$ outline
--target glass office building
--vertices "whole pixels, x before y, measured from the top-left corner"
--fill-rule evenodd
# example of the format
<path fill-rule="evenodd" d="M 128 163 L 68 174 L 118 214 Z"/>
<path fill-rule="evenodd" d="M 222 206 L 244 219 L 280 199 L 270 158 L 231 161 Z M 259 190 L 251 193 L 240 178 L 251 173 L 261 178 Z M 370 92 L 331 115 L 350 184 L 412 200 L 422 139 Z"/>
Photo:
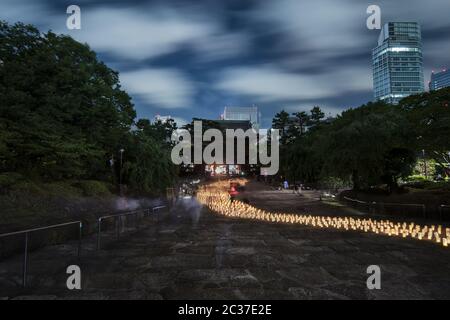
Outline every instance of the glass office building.
<path fill-rule="evenodd" d="M 250 122 L 255 130 L 258 130 L 260 125 L 260 115 L 258 109 L 255 105 L 254 107 L 225 107 L 223 116 L 223 120 L 247 121 L 251 121 Z"/>
<path fill-rule="evenodd" d="M 372 55 L 373 73 L 374 96 L 375 100 L 382 100 L 392 104 L 396 104 L 402 99 L 410 95 L 424 92 L 423 62 L 422 53 L 422 46 L 420 24 L 413 22 L 391 22 L 384 25 L 379 36 L 378 45 L 373 51 Z"/>
<path fill-rule="evenodd" d="M 429 84 L 430 91 L 438 90 L 446 87 L 450 87 L 450 70 L 443 70 L 442 72 L 436 73 L 432 73 L 431 77 L 430 86 Z"/>

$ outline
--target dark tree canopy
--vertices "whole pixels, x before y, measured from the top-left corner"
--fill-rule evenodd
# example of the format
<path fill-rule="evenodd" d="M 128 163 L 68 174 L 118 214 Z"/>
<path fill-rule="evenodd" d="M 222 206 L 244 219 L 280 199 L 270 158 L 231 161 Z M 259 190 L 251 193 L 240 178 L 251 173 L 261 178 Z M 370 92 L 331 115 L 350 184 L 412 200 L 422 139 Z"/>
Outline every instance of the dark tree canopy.
<path fill-rule="evenodd" d="M 110 167 L 110 160 L 118 157 L 119 149 L 126 149 L 125 158 L 130 168 L 139 163 L 146 165 L 144 174 L 130 173 L 129 178 L 148 180 L 144 175 L 159 169 L 157 165 L 140 161 L 138 155 L 151 153 L 149 149 L 153 148 L 154 154 L 163 153 L 162 136 L 167 128 L 161 129 L 161 125 L 153 126 L 148 123 L 148 128 L 141 128 L 145 133 L 133 129 L 136 115 L 130 96 L 121 89 L 118 73 L 107 67 L 88 46 L 77 42 L 70 37 L 49 32 L 42 34 L 33 26 L 21 24 L 10 25 L 0 21 L 0 172 L 17 172 L 29 177 L 49 180 L 60 179 L 109 179 L 116 174 Z M 165 163 L 158 174 L 172 174 Z M 142 153 L 129 153 L 134 148 L 141 148 Z M 126 181 L 139 186 L 146 183 Z M 158 158 L 167 160 L 167 156 Z"/>
<path fill-rule="evenodd" d="M 336 178 L 353 183 L 354 189 L 365 188 L 385 183 L 391 190 L 396 190 L 399 179 L 404 179 L 411 175 L 419 155 L 426 154 L 447 171 L 450 160 L 450 87 L 434 92 L 411 96 L 401 101 L 400 105 L 389 105 L 381 102 L 369 103 L 358 108 L 346 110 L 334 119 L 326 119 L 319 107 L 314 107 L 309 115 L 304 112 L 297 113 L 290 117 L 287 113 L 277 114 L 273 122 L 274 126 L 282 127 L 286 122 L 282 119 L 291 119 L 287 125 L 289 129 L 285 131 L 281 153 L 281 165 L 280 174 L 286 176 L 291 180 L 313 183 Z M 306 121 L 306 130 L 302 129 Z"/>

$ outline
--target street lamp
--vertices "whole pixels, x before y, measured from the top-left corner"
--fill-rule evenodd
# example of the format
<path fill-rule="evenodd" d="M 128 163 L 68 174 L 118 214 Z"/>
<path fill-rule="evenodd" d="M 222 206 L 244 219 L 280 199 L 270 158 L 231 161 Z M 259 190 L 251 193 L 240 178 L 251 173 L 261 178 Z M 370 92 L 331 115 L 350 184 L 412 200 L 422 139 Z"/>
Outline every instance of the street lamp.
<path fill-rule="evenodd" d="M 122 184 L 122 176 L 123 160 L 123 154 L 125 150 L 123 148 L 119 150 L 120 154 L 120 166 L 119 179 L 119 183 L 121 189 L 122 187 L 121 188 Z"/>
<path fill-rule="evenodd" d="M 423 148 L 422 153 L 423 153 L 424 169 L 425 179 L 428 180 L 427 164 L 425 156 L 425 151 Z"/>

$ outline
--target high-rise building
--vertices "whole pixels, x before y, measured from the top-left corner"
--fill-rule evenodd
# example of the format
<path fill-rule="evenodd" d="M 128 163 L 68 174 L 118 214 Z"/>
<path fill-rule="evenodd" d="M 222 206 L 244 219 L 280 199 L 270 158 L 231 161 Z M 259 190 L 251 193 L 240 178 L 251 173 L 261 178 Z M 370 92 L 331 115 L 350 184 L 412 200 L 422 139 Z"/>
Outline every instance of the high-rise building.
<path fill-rule="evenodd" d="M 163 123 L 163 124 L 168 122 L 174 119 L 170 116 L 166 116 L 156 115 L 154 118 L 154 122 L 159 122 Z"/>
<path fill-rule="evenodd" d="M 250 121 L 254 129 L 257 130 L 259 129 L 260 121 L 260 115 L 257 106 L 251 107 L 225 107 L 223 116 L 223 120 L 246 121 Z"/>
<path fill-rule="evenodd" d="M 430 91 L 438 90 L 446 87 L 450 87 L 450 70 L 445 69 L 441 72 L 435 73 L 433 72 L 431 76 L 431 80 L 429 85 Z"/>
<path fill-rule="evenodd" d="M 374 96 L 375 100 L 382 100 L 392 104 L 396 104 L 402 99 L 410 95 L 424 92 L 423 63 L 421 33 L 420 25 L 415 22 L 391 22 L 384 25 L 380 34 L 377 47 L 373 49 L 372 57 L 373 73 Z"/>

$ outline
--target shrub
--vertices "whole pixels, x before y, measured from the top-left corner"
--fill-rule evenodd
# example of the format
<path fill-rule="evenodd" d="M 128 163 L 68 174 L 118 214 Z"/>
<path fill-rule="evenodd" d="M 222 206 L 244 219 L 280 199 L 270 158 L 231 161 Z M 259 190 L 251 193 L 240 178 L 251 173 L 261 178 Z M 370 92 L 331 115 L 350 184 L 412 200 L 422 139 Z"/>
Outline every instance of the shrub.
<path fill-rule="evenodd" d="M 440 181 L 442 182 L 432 182 L 426 183 L 424 188 L 427 190 L 435 190 L 450 191 L 450 182 Z"/>
<path fill-rule="evenodd" d="M 42 185 L 39 185 L 31 181 L 24 181 L 26 180 L 15 183 L 11 188 L 12 191 L 16 191 L 21 193 L 25 193 L 37 195 L 43 195 L 46 193 L 44 188 L 42 188 Z"/>
<path fill-rule="evenodd" d="M 8 172 L 6 173 L 0 174 L 0 189 L 6 190 L 4 189 L 9 189 L 14 185 L 19 182 L 24 180 L 24 177 L 20 174 L 12 172 Z"/>
<path fill-rule="evenodd" d="M 68 182 L 62 181 L 58 181 L 60 182 L 55 182 L 43 184 L 41 188 L 45 190 L 45 193 L 51 196 L 74 197 L 82 196 L 82 192 L 77 188 L 73 186 Z"/>
<path fill-rule="evenodd" d="M 111 195 L 111 192 L 107 184 L 103 182 L 94 180 L 87 180 L 83 181 L 80 181 L 73 185 L 75 186 L 81 190 L 83 195 L 86 196 L 107 196 Z"/>
<path fill-rule="evenodd" d="M 425 176 L 421 175 L 412 175 L 405 179 L 406 182 L 420 182 L 429 181 Z"/>

